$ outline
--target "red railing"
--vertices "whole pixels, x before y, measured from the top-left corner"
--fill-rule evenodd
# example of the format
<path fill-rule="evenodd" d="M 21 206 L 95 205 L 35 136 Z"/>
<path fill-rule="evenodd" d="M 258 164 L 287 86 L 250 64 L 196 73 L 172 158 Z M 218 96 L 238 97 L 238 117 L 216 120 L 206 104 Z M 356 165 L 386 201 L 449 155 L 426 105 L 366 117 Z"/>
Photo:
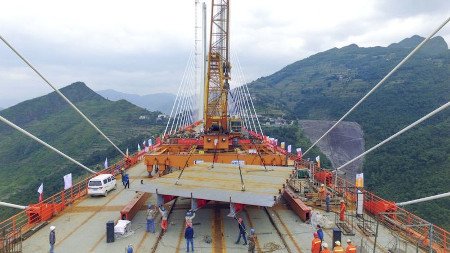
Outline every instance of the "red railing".
<path fill-rule="evenodd" d="M 402 234 L 413 243 L 417 244 L 421 247 L 429 250 L 431 245 L 432 249 L 436 252 L 450 252 L 450 246 L 448 240 L 450 237 L 450 233 L 444 229 L 429 222 L 417 216 L 398 206 L 393 202 L 384 199 L 366 190 L 362 190 L 364 197 L 364 210 L 375 217 L 380 223 L 389 228 Z M 336 177 L 334 173 L 333 176 L 331 188 L 341 196 L 343 196 L 348 204 L 356 205 L 356 194 L 357 189 L 354 184 L 341 177 Z M 308 168 L 309 163 L 304 161 L 295 161 Z M 314 171 L 320 171 L 314 163 Z M 432 233 L 431 232 L 432 243 L 430 244 L 430 228 Z"/>
<path fill-rule="evenodd" d="M 93 177 L 99 174 L 111 174 L 115 175 L 119 174 L 122 167 L 126 169 L 136 164 L 140 160 L 141 160 L 146 151 L 143 150 L 127 158 L 125 158 L 117 163 L 101 171 L 82 180 L 66 190 L 59 192 L 37 204 L 31 204 L 24 210 L 5 220 L 0 223 L 0 232 L 3 238 L 9 241 L 14 240 L 16 234 L 20 231 L 24 238 L 27 238 L 30 232 L 41 225 L 42 223 L 47 221 L 57 214 L 61 212 L 69 205 L 84 197 L 87 193 L 87 185 L 89 180 Z M 3 241 L 0 241 L 0 250 L 4 248 Z"/>

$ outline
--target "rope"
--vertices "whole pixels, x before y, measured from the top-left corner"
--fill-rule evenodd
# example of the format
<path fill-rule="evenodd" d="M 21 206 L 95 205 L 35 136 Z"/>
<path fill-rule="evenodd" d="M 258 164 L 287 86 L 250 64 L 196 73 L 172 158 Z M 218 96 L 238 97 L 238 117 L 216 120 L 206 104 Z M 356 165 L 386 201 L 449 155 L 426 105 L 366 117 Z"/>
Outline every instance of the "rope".
<path fill-rule="evenodd" d="M 383 141 L 374 146 L 368 150 L 359 155 L 346 163 L 342 165 L 338 168 L 337 167 L 336 172 L 346 166 L 357 160 L 363 156 L 371 152 L 393 139 L 412 128 L 419 124 L 425 120 L 431 117 L 437 113 L 445 109 L 450 106 L 450 102 L 447 102 L 447 103 L 434 110 L 418 120 L 406 127 L 395 134 L 389 137 Z"/>
<path fill-rule="evenodd" d="M 0 35 L 0 39 L 20 58 L 40 77 L 60 96 L 77 112 L 98 132 L 124 156 L 126 156 L 105 134 L 88 118 L 64 95 L 54 86 L 35 68 L 25 58 Z"/>
<path fill-rule="evenodd" d="M 91 173 L 95 174 L 96 172 L 90 169 L 84 165 L 60 151 L 52 146 L 48 144 L 32 134 L 23 129 L 1 116 L 0 115 L 0 120 L 2 121 L 8 125 L 22 133 L 36 141 L 48 148 L 57 153 L 68 160 L 78 165 Z"/>
<path fill-rule="evenodd" d="M 450 21 L 450 18 L 449 18 L 443 23 L 435 30 L 414 49 L 395 67 L 376 85 L 362 98 L 346 113 L 327 131 L 303 153 L 303 155 L 307 154 L 316 144 L 332 130 L 345 118 L 360 104 L 369 96 L 395 72 L 399 68 L 411 57 L 429 40 Z"/>

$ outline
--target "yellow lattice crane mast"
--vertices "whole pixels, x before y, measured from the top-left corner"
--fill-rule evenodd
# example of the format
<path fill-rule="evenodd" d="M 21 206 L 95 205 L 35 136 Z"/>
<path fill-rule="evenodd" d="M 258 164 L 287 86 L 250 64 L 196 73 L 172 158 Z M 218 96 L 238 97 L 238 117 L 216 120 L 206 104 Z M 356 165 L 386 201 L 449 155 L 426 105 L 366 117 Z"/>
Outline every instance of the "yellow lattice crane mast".
<path fill-rule="evenodd" d="M 211 16 L 210 41 L 205 85 L 204 106 L 204 128 L 205 134 L 224 134 L 228 132 L 228 93 L 230 89 L 229 83 L 231 66 L 229 60 L 229 0 L 212 0 L 212 7 Z"/>

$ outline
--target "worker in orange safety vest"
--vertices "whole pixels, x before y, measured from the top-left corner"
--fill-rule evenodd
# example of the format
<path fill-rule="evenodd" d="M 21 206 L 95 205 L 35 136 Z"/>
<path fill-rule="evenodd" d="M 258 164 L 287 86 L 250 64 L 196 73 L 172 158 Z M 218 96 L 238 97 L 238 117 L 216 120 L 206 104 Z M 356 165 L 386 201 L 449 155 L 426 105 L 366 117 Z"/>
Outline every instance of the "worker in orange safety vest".
<path fill-rule="evenodd" d="M 336 241 L 335 244 L 335 246 L 333 250 L 333 253 L 343 253 L 345 252 L 343 248 L 342 249 L 340 241 Z"/>
<path fill-rule="evenodd" d="M 321 253 L 331 253 L 329 249 L 328 248 L 328 244 L 325 242 L 323 242 L 322 245 L 322 249 Z"/>
<path fill-rule="evenodd" d="M 316 232 L 313 234 L 314 238 L 312 241 L 311 250 L 312 253 L 320 253 L 321 247 L 321 243 L 322 243 L 320 239 L 318 237 L 318 233 Z"/>
<path fill-rule="evenodd" d="M 321 185 L 318 192 L 319 194 L 319 199 L 322 201 L 324 201 L 326 197 L 327 191 L 327 190 L 324 184 L 321 184 Z"/>
<path fill-rule="evenodd" d="M 340 204 L 340 221 L 345 221 L 345 216 L 346 206 L 343 199 L 342 201 L 341 199 Z"/>
<path fill-rule="evenodd" d="M 350 239 L 347 239 L 347 245 L 348 245 L 346 249 L 346 253 L 356 253 L 357 251 L 357 250 L 356 246 L 352 244 Z"/>

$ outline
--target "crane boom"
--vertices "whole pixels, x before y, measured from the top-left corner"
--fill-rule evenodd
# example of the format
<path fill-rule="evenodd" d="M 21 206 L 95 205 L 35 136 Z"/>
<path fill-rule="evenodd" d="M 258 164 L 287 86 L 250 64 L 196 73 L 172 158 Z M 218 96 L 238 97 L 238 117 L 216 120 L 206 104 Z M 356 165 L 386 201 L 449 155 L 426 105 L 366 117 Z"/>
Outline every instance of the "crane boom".
<path fill-rule="evenodd" d="M 204 130 L 208 133 L 226 133 L 228 130 L 228 94 L 230 87 L 229 83 L 231 66 L 229 60 L 229 0 L 212 0 L 211 22 L 210 31 L 210 40 L 205 88 L 204 103 Z"/>

